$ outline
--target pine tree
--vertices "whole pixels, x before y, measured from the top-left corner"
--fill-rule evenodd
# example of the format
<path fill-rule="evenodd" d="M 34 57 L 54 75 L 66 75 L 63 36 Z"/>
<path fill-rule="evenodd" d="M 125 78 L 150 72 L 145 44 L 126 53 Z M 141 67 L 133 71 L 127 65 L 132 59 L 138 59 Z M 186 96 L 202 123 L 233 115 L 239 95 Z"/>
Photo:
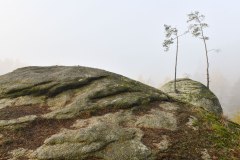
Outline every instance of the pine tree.
<path fill-rule="evenodd" d="M 187 21 L 188 23 L 193 22 L 193 23 L 189 25 L 189 30 L 192 34 L 193 36 L 201 39 L 202 40 L 203 40 L 205 51 L 206 60 L 207 64 L 207 70 L 206 68 L 207 76 L 207 87 L 209 88 L 210 79 L 209 70 L 209 60 L 208 56 L 209 50 L 208 52 L 206 41 L 209 40 L 209 37 L 205 36 L 204 30 L 207 26 L 208 28 L 208 24 L 204 23 L 205 16 L 201 14 L 197 11 L 188 14 L 188 19 Z"/>
<path fill-rule="evenodd" d="M 163 47 L 165 48 L 165 51 L 169 51 L 170 45 L 173 44 L 176 39 L 176 53 L 175 64 L 174 81 L 174 91 L 175 93 L 179 92 L 177 90 L 176 84 L 177 70 L 178 55 L 179 43 L 179 37 L 180 37 L 188 33 L 188 31 L 184 32 L 183 34 L 179 35 L 178 32 L 177 28 L 172 27 L 169 25 L 164 24 L 166 25 L 164 25 L 165 31 L 165 36 L 166 38 L 163 43 Z"/>

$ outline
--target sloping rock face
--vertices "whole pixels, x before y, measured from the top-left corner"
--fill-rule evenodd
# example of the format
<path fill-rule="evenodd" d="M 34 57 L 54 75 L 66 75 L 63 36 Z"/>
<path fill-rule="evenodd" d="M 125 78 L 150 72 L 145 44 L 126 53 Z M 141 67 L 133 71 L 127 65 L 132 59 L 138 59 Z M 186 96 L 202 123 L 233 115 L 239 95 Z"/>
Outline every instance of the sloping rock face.
<path fill-rule="evenodd" d="M 174 82 L 175 81 L 171 81 L 165 84 L 161 89 L 163 91 L 173 97 L 179 100 L 184 101 L 188 103 L 192 104 L 199 107 L 202 107 L 211 112 L 221 115 L 223 112 L 221 106 L 221 105 L 218 99 L 214 94 L 214 93 L 209 90 L 206 86 L 199 82 L 186 78 L 182 79 L 177 79 L 176 84 L 178 92 L 179 93 L 175 93 L 173 88 Z"/>
<path fill-rule="evenodd" d="M 216 159 L 221 158 L 232 159 L 236 159 L 240 157 L 240 129 L 239 125 L 235 124 L 204 110 L 204 109 L 173 99 L 161 91 L 150 87 L 116 74 L 97 69 L 82 67 L 74 67 L 55 66 L 51 67 L 28 67 L 19 69 L 0 77 L 0 160 L 8 160 L 117 160 L 136 160 L 183 159 L 187 160 L 198 159 Z"/>

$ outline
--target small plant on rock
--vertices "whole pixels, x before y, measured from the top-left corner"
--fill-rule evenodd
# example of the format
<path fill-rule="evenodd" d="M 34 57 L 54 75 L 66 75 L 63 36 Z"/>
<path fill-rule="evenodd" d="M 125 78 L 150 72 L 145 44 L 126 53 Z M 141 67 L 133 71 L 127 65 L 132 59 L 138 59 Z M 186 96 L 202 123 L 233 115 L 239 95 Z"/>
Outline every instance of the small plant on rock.
<path fill-rule="evenodd" d="M 176 84 L 177 68 L 178 55 L 179 43 L 179 37 L 180 37 L 188 33 L 188 31 L 187 31 L 180 35 L 178 33 L 178 29 L 165 24 L 164 26 L 165 30 L 165 36 L 166 38 L 163 43 L 163 47 L 165 48 L 165 51 L 169 51 L 170 45 L 174 43 L 175 40 L 176 42 L 176 55 L 175 64 L 174 81 L 174 91 L 175 93 L 179 92 L 177 90 Z"/>

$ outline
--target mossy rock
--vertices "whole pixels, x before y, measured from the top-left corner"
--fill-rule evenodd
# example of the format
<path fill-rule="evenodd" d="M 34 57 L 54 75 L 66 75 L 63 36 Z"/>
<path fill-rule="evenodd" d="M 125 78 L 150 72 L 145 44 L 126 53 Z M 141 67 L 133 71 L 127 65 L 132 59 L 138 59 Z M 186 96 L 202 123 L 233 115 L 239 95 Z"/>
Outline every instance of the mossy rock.
<path fill-rule="evenodd" d="M 19 69 L 0 77 L 0 160 L 6 160 L 10 159 L 19 160 L 113 160 L 151 160 L 168 159 L 175 160 L 182 159 L 186 160 L 199 159 L 239 159 L 240 155 L 240 126 L 229 121 L 218 115 L 191 104 L 178 100 L 159 90 L 135 81 L 120 75 L 97 69 L 77 66 L 73 67 L 57 66 L 49 67 L 28 67 Z M 209 93 L 209 97 L 213 96 Z"/>
<path fill-rule="evenodd" d="M 179 100 L 192 104 L 196 106 L 205 108 L 207 110 L 216 114 L 221 115 L 223 112 L 221 105 L 218 99 L 215 94 L 204 85 L 202 83 L 186 78 L 182 79 L 177 79 L 176 81 L 177 93 L 175 93 L 174 88 L 174 81 L 171 81 L 165 84 L 161 87 L 161 90 L 173 97 Z"/>

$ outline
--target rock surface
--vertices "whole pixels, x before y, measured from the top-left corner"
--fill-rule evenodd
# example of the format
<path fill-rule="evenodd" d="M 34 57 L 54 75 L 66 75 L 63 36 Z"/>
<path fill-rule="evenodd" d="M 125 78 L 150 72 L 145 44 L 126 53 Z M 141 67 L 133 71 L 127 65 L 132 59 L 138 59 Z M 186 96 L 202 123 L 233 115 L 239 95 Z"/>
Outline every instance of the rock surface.
<path fill-rule="evenodd" d="M 0 159 L 5 160 L 9 159 L 14 160 L 130 160 L 186 159 L 184 160 L 201 159 L 209 159 L 227 158 L 236 159 L 240 157 L 240 126 L 226 120 L 199 107 L 182 102 L 170 97 L 161 91 L 119 75 L 98 69 L 79 67 L 51 66 L 53 67 L 28 67 L 19 69 L 0 77 Z"/>
<path fill-rule="evenodd" d="M 173 97 L 179 100 L 184 101 L 188 103 L 192 104 L 199 107 L 202 107 L 211 112 L 221 115 L 223 112 L 221 106 L 221 105 L 218 99 L 214 94 L 213 92 L 212 92 L 205 86 L 199 82 L 186 78 L 182 79 L 177 79 L 176 87 L 177 86 L 178 93 L 175 93 L 173 87 L 174 81 L 171 81 L 167 83 L 162 87 L 161 86 L 161 90 Z"/>

